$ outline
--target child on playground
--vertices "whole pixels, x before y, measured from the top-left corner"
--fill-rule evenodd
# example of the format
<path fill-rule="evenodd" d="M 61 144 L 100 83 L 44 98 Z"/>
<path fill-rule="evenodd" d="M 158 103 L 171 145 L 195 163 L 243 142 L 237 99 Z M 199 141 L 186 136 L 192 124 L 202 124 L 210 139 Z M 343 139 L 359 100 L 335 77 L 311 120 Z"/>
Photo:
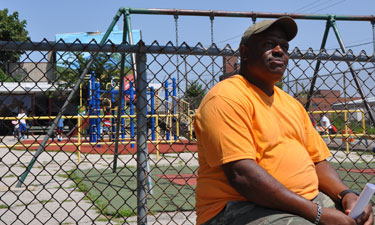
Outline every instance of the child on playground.
<path fill-rule="evenodd" d="M 58 122 L 56 132 L 58 140 L 58 141 L 62 141 L 63 130 L 64 126 L 64 119 L 62 116 Z"/>
<path fill-rule="evenodd" d="M 17 116 L 19 127 L 19 138 L 21 138 L 21 136 L 24 140 L 25 138 L 25 134 L 27 129 L 26 124 L 26 120 L 23 118 L 27 117 L 27 116 L 23 108 L 21 108 L 19 114 Z"/>
<path fill-rule="evenodd" d="M 19 129 L 19 122 L 17 120 L 13 120 L 12 123 L 14 126 L 13 134 L 15 139 L 19 138 L 20 134 Z"/>
<path fill-rule="evenodd" d="M 109 130 L 110 132 L 111 123 L 111 119 L 109 118 L 103 118 L 102 121 L 103 134 L 108 134 L 110 137 Z M 111 115 L 111 112 L 109 108 L 105 108 L 104 111 L 104 115 L 106 116 Z"/>

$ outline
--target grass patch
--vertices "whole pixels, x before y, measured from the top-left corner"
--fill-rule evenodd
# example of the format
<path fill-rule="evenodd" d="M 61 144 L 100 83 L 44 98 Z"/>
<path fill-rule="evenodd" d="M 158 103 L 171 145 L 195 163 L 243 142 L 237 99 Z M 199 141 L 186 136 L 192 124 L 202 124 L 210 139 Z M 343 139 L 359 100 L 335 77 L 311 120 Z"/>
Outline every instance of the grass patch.
<path fill-rule="evenodd" d="M 39 203 L 44 204 L 51 202 L 54 202 L 54 200 L 40 200 Z"/>
<path fill-rule="evenodd" d="M 8 209 L 9 207 L 9 206 L 2 204 L 0 204 L 0 209 Z"/>
<path fill-rule="evenodd" d="M 107 222 L 108 220 L 108 219 L 104 217 L 100 217 L 95 221 L 102 222 Z"/>
<path fill-rule="evenodd" d="M 24 170 L 27 166 L 23 164 L 19 165 L 20 168 L 24 168 Z"/>
<path fill-rule="evenodd" d="M 6 176 L 3 178 L 8 178 L 15 177 L 15 175 L 14 174 L 10 174 Z"/>
<path fill-rule="evenodd" d="M 66 173 L 62 173 L 64 174 L 59 174 L 56 176 L 63 178 L 69 178 L 69 175 Z"/>
<path fill-rule="evenodd" d="M 163 155 L 160 157 L 165 158 L 175 158 L 179 157 L 176 155 L 172 155 L 169 153 L 165 154 L 161 154 Z M 168 156 L 168 154 L 169 154 L 169 155 Z"/>
<path fill-rule="evenodd" d="M 356 150 L 356 154 L 359 156 L 366 155 L 370 155 L 374 156 L 375 154 L 371 151 L 366 151 Z"/>
<path fill-rule="evenodd" d="M 128 217 L 136 215 L 137 197 L 137 182 L 136 178 L 137 174 L 135 166 L 118 168 L 117 173 L 113 173 L 111 169 L 97 169 L 93 168 L 85 170 L 76 169 L 67 173 L 74 182 L 79 191 L 84 192 L 86 198 L 93 202 L 99 212 L 104 216 L 97 220 L 103 221 L 109 219 Z M 161 212 L 180 211 L 187 211 L 194 210 L 195 200 L 195 187 L 187 185 L 177 185 L 165 179 L 160 178 L 157 174 L 190 174 L 197 170 L 197 167 L 188 167 L 186 165 L 174 167 L 151 167 L 151 175 L 153 187 L 153 195 L 147 194 L 147 203 L 150 214 Z M 361 191 L 366 183 L 375 183 L 375 176 L 369 174 L 350 171 L 352 169 L 358 169 L 375 168 L 375 163 L 366 163 L 360 162 L 352 163 L 348 162 L 340 163 L 331 163 L 346 185 L 354 190 Z M 347 171 L 340 170 L 340 168 L 346 169 Z"/>
<path fill-rule="evenodd" d="M 137 198 L 136 199 L 137 192 L 136 167 L 123 167 L 118 169 L 118 171 L 115 175 L 110 168 L 101 170 L 95 169 L 82 170 L 76 169 L 70 176 L 80 191 L 85 193 L 87 198 L 91 200 L 97 208 L 99 212 L 106 216 L 110 216 L 113 218 L 136 216 Z M 178 211 L 187 211 L 194 210 L 195 202 L 195 187 L 187 185 L 177 185 L 165 179 L 160 178 L 157 174 L 192 174 L 198 167 L 159 167 L 151 167 L 151 174 L 153 189 L 153 195 L 147 195 L 147 205 L 151 214 L 159 212 Z"/>

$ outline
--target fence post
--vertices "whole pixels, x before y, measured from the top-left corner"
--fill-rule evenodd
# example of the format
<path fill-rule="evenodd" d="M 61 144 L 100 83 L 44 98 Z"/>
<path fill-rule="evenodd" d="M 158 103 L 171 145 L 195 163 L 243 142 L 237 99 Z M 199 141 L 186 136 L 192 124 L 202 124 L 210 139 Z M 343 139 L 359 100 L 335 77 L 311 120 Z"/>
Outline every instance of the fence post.
<path fill-rule="evenodd" d="M 142 225 L 147 224 L 147 179 L 149 175 L 149 172 L 147 168 L 148 153 L 147 138 L 148 140 L 147 129 L 147 86 L 146 63 L 146 55 L 144 52 L 145 45 L 141 40 L 138 44 L 140 49 L 136 56 L 136 62 L 138 74 L 136 78 L 136 92 L 137 100 L 136 104 L 137 132 L 137 211 L 137 221 L 138 225 Z"/>
<path fill-rule="evenodd" d="M 349 139 L 348 130 L 348 120 L 347 111 L 345 111 L 344 116 L 345 124 L 344 131 L 345 129 L 344 134 L 346 149 L 346 153 L 348 154 L 350 153 L 349 146 L 348 137 Z"/>
<path fill-rule="evenodd" d="M 124 89 L 124 78 L 125 76 L 124 71 L 126 54 L 123 51 L 121 54 L 120 76 L 119 87 L 118 98 L 116 122 L 115 139 L 114 159 L 113 162 L 113 173 L 115 173 L 117 169 L 118 153 L 119 144 L 120 126 L 123 127 L 124 123 L 121 123 L 123 113 L 123 107 L 125 99 L 123 97 Z M 124 25 L 123 31 L 122 44 L 126 44 L 126 35 L 130 32 L 131 34 L 131 30 L 127 30 L 125 15 L 124 17 Z M 125 131 L 122 130 L 122 135 Z M 121 141 L 121 142 L 124 141 L 124 137 Z"/>

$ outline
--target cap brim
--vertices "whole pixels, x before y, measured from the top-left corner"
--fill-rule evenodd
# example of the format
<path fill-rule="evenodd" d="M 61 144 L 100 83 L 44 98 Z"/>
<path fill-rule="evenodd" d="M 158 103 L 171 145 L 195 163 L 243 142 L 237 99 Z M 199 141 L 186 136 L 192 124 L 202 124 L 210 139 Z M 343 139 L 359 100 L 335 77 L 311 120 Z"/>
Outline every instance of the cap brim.
<path fill-rule="evenodd" d="M 293 19 L 291 17 L 287 16 L 283 16 L 273 21 L 266 26 L 262 27 L 263 28 L 258 30 L 254 33 L 259 33 L 264 31 L 268 29 L 270 27 L 274 25 L 277 25 L 282 27 L 286 33 L 287 35 L 288 41 L 291 41 L 296 35 L 298 30 L 297 25 Z"/>
<path fill-rule="evenodd" d="M 244 33 L 241 39 L 240 45 L 245 44 L 252 35 L 260 33 L 268 29 L 272 26 L 275 25 L 279 26 L 285 31 L 287 38 L 288 41 L 292 40 L 296 35 L 298 30 L 297 25 L 295 22 L 291 17 L 287 16 L 283 16 L 275 20 L 264 20 L 254 24 L 247 29 Z"/>

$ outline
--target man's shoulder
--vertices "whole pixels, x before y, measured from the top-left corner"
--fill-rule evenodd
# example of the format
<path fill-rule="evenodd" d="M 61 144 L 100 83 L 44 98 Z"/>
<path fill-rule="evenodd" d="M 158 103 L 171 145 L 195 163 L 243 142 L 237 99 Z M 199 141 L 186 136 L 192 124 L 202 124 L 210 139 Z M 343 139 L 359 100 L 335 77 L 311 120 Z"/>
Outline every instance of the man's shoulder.
<path fill-rule="evenodd" d="M 244 98 L 244 96 L 246 93 L 246 84 L 241 75 L 234 75 L 216 84 L 206 95 L 202 101 L 201 106 L 202 106 L 210 102 L 214 104 L 224 101 L 227 102 L 237 102 Z"/>
<path fill-rule="evenodd" d="M 241 75 L 237 74 L 230 77 L 222 81 L 215 85 L 212 89 L 215 94 L 221 94 L 227 96 L 239 94 L 243 92 L 248 92 L 248 91 L 250 87 L 247 82 L 245 78 Z"/>
<path fill-rule="evenodd" d="M 279 97 L 281 103 L 283 104 L 287 104 L 291 106 L 295 107 L 301 110 L 305 111 L 304 108 L 304 107 L 300 101 L 286 92 L 281 89 L 277 87 L 275 89 L 277 94 Z"/>
<path fill-rule="evenodd" d="M 275 85 L 275 89 L 278 95 L 282 98 L 287 99 L 291 101 L 295 102 L 299 104 L 301 104 L 299 100 L 292 96 L 291 95 L 280 88 L 276 86 Z"/>
<path fill-rule="evenodd" d="M 234 75 L 216 84 L 207 94 L 205 98 L 206 102 L 207 101 L 214 99 L 231 99 L 234 101 L 241 99 L 245 94 L 249 94 L 249 89 L 248 91 L 249 86 L 246 84 L 246 80 L 240 75 Z"/>

